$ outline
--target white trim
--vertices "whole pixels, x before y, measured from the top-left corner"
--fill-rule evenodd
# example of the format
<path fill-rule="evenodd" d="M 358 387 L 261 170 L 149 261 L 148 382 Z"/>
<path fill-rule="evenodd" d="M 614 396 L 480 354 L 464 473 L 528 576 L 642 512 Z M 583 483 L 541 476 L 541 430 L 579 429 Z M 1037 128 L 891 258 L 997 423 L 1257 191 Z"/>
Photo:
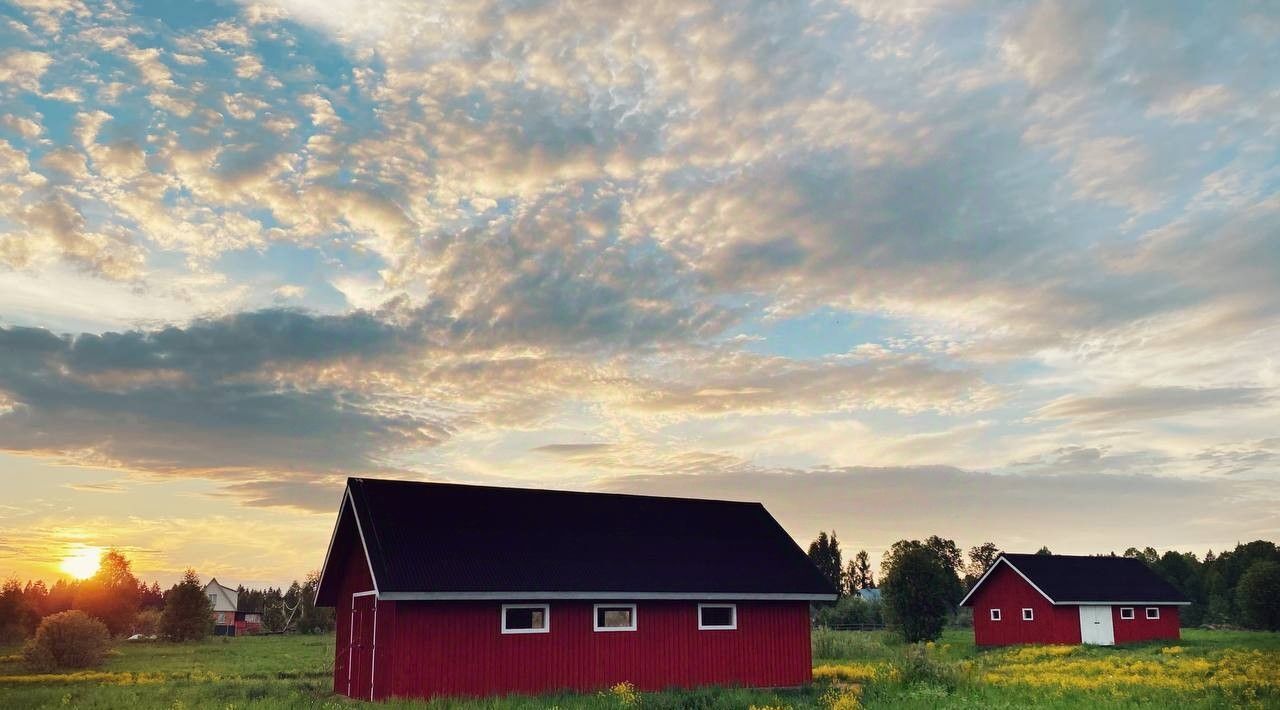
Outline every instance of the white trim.
<path fill-rule="evenodd" d="M 1002 621 L 1002 610 L 999 608 L 991 608 L 989 611 L 989 617 L 990 621 L 997 622 Z"/>
<path fill-rule="evenodd" d="M 354 597 L 353 597 L 350 611 L 349 628 L 348 655 L 348 671 L 347 686 L 345 695 L 349 698 L 351 694 L 352 676 L 353 652 L 355 616 Z"/>
<path fill-rule="evenodd" d="M 505 604 L 501 605 L 500 626 L 502 634 L 523 634 L 546 633 L 550 633 L 550 613 L 549 604 L 541 603 L 543 604 Z M 507 629 L 507 611 L 511 609 L 542 609 L 544 625 L 540 628 L 522 629 Z"/>
<path fill-rule="evenodd" d="M 593 631 L 600 632 L 615 632 L 636 631 L 638 622 L 637 615 L 637 606 L 633 603 L 598 603 L 593 605 L 592 615 L 593 625 Z M 599 613 L 601 608 L 610 609 L 621 609 L 625 608 L 630 610 L 630 625 L 622 627 L 608 627 L 599 625 Z"/>
<path fill-rule="evenodd" d="M 984 583 L 988 576 L 992 574 L 1001 562 L 1005 563 L 1047 600 L 1052 604 L 1058 604 L 1046 593 L 1041 589 L 1005 557 L 1001 554 L 986 572 L 979 579 L 961 601 L 958 606 L 965 606 L 971 597 Z"/>
<path fill-rule="evenodd" d="M 1188 601 L 1098 601 L 1093 600 L 1075 601 L 1056 601 L 1041 589 L 1002 554 L 977 581 L 957 606 L 965 606 L 973 595 L 982 585 L 990 574 L 994 572 L 999 563 L 1003 562 L 1011 568 L 1048 601 L 1055 606 L 1106 605 L 1159 605 L 1186 606 L 1192 603 Z"/>
<path fill-rule="evenodd" d="M 1134 607 L 1120 607 L 1120 620 L 1132 620 L 1136 619 L 1136 613 Z M 1126 610 L 1128 612 L 1128 616 L 1125 615 Z"/>
<path fill-rule="evenodd" d="M 369 700 L 374 701 L 374 691 L 376 675 L 377 628 L 377 620 L 379 601 L 375 594 L 373 601 L 373 608 L 374 612 L 373 619 L 373 637 L 371 651 L 370 695 Z"/>
<path fill-rule="evenodd" d="M 336 535 L 342 519 L 342 512 L 346 505 L 350 503 L 353 518 L 357 526 L 357 531 L 366 560 L 372 584 L 376 593 L 378 587 L 376 577 L 374 573 L 366 542 L 349 484 L 344 488 L 344 502 L 340 507 L 338 517 L 333 529 L 329 546 L 326 552 L 326 556 L 320 572 L 319 580 L 317 584 L 315 597 L 313 603 L 317 601 L 336 540 Z"/>
<path fill-rule="evenodd" d="M 833 601 L 838 599 L 837 595 L 774 593 L 728 593 L 666 592 L 629 592 L 628 591 L 501 591 L 466 592 L 394 592 L 380 593 L 378 598 L 388 601 L 444 601 L 467 600 L 521 600 L 528 599 L 573 600 L 624 599 L 633 600 L 687 600 L 764 601 Z"/>
<path fill-rule="evenodd" d="M 1145 618 L 1148 620 L 1160 620 L 1160 611 L 1159 606 L 1147 606 L 1145 609 Z M 1152 616 L 1152 611 L 1156 612 L 1154 616 Z"/>
<path fill-rule="evenodd" d="M 351 504 L 352 514 L 357 526 L 358 535 L 365 554 L 366 560 L 369 570 L 371 580 L 374 586 L 374 591 L 378 592 L 378 586 L 364 534 L 352 493 L 349 484 L 346 490 L 348 499 Z M 318 592 L 319 585 L 316 587 Z"/>
<path fill-rule="evenodd" d="M 1134 606 L 1141 606 L 1145 605 L 1156 606 L 1188 606 L 1192 602 L 1182 601 L 1131 601 L 1125 600 L 1123 601 L 1072 601 L 1054 602 L 1058 605 L 1106 605 L 1117 606 L 1121 605 Z"/>
<path fill-rule="evenodd" d="M 352 595 L 353 598 L 357 597 L 361 597 L 373 595 L 376 596 L 378 592 L 375 590 L 371 590 L 367 591 L 354 593 Z"/>
<path fill-rule="evenodd" d="M 712 604 L 698 603 L 698 630 L 737 630 L 737 604 Z M 732 621 L 730 625 L 722 626 L 708 626 L 703 624 L 702 614 L 703 608 L 729 608 L 731 612 Z"/>
<path fill-rule="evenodd" d="M 1034 608 L 1021 608 L 1021 615 L 1022 621 L 1034 621 Z"/>

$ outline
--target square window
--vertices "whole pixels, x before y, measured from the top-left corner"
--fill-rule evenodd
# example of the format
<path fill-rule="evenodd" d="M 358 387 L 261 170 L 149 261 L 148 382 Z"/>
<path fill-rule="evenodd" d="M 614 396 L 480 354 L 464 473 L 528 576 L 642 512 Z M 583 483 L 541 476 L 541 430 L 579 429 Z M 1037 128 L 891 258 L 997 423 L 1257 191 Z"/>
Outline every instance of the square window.
<path fill-rule="evenodd" d="M 1034 621 L 1034 610 L 1031 608 L 1022 608 L 1021 613 L 1023 621 Z"/>
<path fill-rule="evenodd" d="M 1147 619 L 1160 619 L 1160 609 L 1157 607 L 1146 607 L 1145 614 Z"/>
<path fill-rule="evenodd" d="M 990 611 L 990 621 L 1001 621 L 1001 610 L 997 608 L 991 608 Z"/>
<path fill-rule="evenodd" d="M 1122 620 L 1133 620 L 1135 617 L 1135 612 L 1134 608 L 1130 607 L 1122 607 L 1120 611 L 1120 616 Z"/>
<path fill-rule="evenodd" d="M 549 633 L 549 604 L 526 604 L 524 605 L 502 605 L 502 634 Z"/>
<path fill-rule="evenodd" d="M 594 609 L 594 631 L 636 631 L 636 604 L 595 604 Z"/>
<path fill-rule="evenodd" d="M 699 614 L 699 630 L 729 630 L 736 629 L 736 604 L 699 604 L 698 608 Z"/>

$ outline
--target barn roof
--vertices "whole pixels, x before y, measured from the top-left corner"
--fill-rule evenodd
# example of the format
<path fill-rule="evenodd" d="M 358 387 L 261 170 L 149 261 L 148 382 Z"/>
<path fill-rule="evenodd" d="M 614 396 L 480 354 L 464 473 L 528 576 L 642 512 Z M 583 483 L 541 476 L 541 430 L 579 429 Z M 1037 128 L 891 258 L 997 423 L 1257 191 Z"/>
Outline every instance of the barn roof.
<path fill-rule="evenodd" d="M 836 592 L 791 538 L 760 503 L 525 489 L 351 478 L 316 596 L 321 603 L 335 599 L 339 580 L 328 570 L 345 516 L 354 518 L 378 596 L 385 599 L 551 598 L 727 598 L 836 599 Z"/>
<path fill-rule="evenodd" d="M 1001 553 L 985 574 L 977 581 L 960 604 L 964 606 L 1000 564 L 1006 564 L 1026 580 L 1054 605 L 1096 604 L 1188 604 L 1186 597 L 1139 559 L 1111 556 L 1079 556 Z"/>

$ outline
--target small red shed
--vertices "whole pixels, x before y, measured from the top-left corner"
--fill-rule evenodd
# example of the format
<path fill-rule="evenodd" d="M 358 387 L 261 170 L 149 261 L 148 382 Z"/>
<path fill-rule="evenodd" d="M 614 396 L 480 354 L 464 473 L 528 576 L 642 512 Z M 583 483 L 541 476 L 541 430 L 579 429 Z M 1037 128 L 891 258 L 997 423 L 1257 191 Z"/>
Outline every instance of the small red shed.
<path fill-rule="evenodd" d="M 334 670 L 334 692 L 355 698 L 467 696 L 595 690 L 628 681 L 643 690 L 710 685 L 765 687 L 797 686 L 811 682 L 809 602 L 835 599 L 837 593 L 760 503 L 750 503 L 349 478 L 317 591 L 317 604 L 337 608 L 337 643 Z"/>
<path fill-rule="evenodd" d="M 1108 645 L 1160 639 L 1180 639 L 1179 607 L 1190 604 L 1183 595 L 1139 560 L 1112 556 L 1078 556 L 1002 553 L 962 600 L 961 606 L 972 606 L 975 641 L 980 646 L 1019 644 L 1085 644 Z"/>

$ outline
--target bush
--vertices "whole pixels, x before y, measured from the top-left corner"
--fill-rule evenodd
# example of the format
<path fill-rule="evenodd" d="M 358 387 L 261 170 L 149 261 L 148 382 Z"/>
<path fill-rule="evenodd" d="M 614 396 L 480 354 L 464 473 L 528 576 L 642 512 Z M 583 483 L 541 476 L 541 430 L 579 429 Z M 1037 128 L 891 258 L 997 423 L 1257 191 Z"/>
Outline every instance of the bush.
<path fill-rule="evenodd" d="M 920 684 L 953 690 L 960 684 L 961 678 L 956 668 L 946 663 L 938 661 L 928 655 L 928 645 L 921 643 L 910 646 L 894 664 L 892 674 L 894 678 L 905 685 L 915 685 Z"/>
<path fill-rule="evenodd" d="M 84 668 L 100 665 L 109 648 L 109 633 L 106 625 L 77 609 L 48 616 L 39 625 L 34 636 L 24 647 L 23 654 L 25 661 L 36 671 L 51 671 L 61 669 Z"/>
<path fill-rule="evenodd" d="M 162 617 L 162 611 L 154 609 L 147 609 L 137 614 L 132 629 L 134 633 L 141 634 L 145 636 L 158 635 Z"/>

